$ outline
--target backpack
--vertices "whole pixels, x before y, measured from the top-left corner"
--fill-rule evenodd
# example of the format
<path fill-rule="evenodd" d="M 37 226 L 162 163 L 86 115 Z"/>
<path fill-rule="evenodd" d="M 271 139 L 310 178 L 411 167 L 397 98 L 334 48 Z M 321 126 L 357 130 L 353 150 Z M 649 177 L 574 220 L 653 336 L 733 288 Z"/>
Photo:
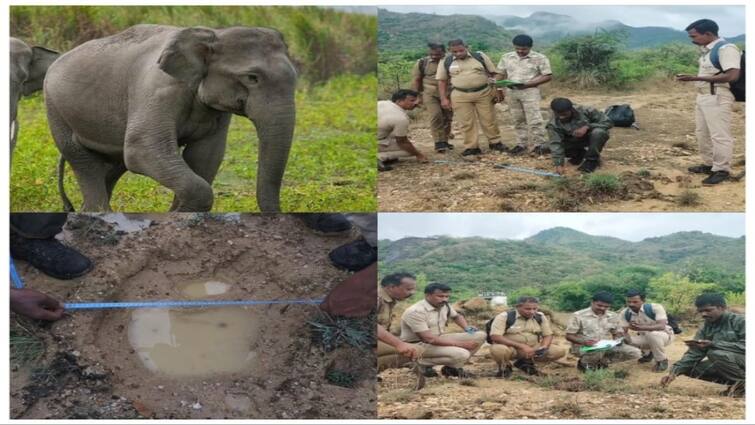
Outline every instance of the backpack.
<path fill-rule="evenodd" d="M 425 71 L 428 61 L 429 57 L 423 57 L 418 60 L 418 65 L 421 77 L 425 77 Z"/>
<path fill-rule="evenodd" d="M 609 119 L 613 122 L 615 126 L 620 127 L 631 127 L 635 122 L 635 117 L 634 112 L 630 105 L 626 104 L 620 105 L 613 105 L 608 107 L 605 111 L 605 113 Z"/>
<path fill-rule="evenodd" d="M 507 313 L 506 324 L 504 332 L 510 328 L 516 320 L 516 310 L 509 310 Z M 495 317 L 487 321 L 485 327 L 486 336 L 486 340 L 489 344 L 493 344 L 491 337 L 491 332 L 492 324 L 495 319 Z M 543 317 L 543 313 L 537 311 L 534 316 L 534 320 L 540 325 L 542 325 Z"/>
<path fill-rule="evenodd" d="M 742 51 L 740 58 L 740 74 L 738 80 L 729 83 L 730 89 L 735 98 L 736 101 L 741 102 L 745 102 L 745 95 L 746 91 L 745 86 L 745 66 L 746 62 L 745 55 L 745 51 Z M 719 48 L 732 43 L 720 42 L 713 46 L 710 52 L 710 59 L 713 65 L 720 71 L 719 74 L 724 72 L 720 63 L 719 54 Z M 711 91 L 713 94 L 713 83 L 711 83 Z"/>
<path fill-rule="evenodd" d="M 679 327 L 677 320 L 672 316 L 667 314 L 667 323 L 672 329 L 675 334 L 680 334 L 684 331 Z M 651 320 L 655 320 L 655 314 L 652 309 L 652 305 L 648 303 L 643 303 L 643 310 L 646 316 L 648 316 Z M 628 323 L 631 319 L 631 312 L 629 308 L 626 307 L 624 317 Z"/>
<path fill-rule="evenodd" d="M 470 55 L 479 62 L 481 63 L 486 72 L 491 73 L 488 69 L 482 56 L 482 51 L 477 51 L 475 52 L 470 52 Z M 444 66 L 446 70 L 447 74 L 450 74 L 450 67 L 452 63 L 455 58 L 453 55 L 448 55 L 444 61 Z"/>

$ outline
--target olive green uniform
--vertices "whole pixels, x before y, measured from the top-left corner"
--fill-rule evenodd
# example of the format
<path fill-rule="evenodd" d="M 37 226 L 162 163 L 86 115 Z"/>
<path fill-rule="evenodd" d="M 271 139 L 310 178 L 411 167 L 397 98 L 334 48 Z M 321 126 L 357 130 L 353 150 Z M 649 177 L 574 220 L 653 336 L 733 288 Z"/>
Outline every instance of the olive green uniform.
<path fill-rule="evenodd" d="M 613 125 L 612 121 L 602 112 L 591 107 L 574 105 L 573 117 L 567 122 L 561 122 L 555 114 L 546 127 L 549 133 L 550 145 L 552 155 L 553 165 L 562 166 L 566 157 L 582 157 L 586 160 L 599 160 L 601 151 L 609 138 L 609 130 Z M 572 136 L 573 131 L 586 125 L 590 128 L 584 137 L 578 139 Z"/>
<path fill-rule="evenodd" d="M 589 306 L 588 308 L 575 312 L 570 319 L 565 330 L 566 334 L 575 334 L 585 338 L 594 340 L 613 339 L 613 333 L 619 332 L 619 326 L 618 315 L 614 312 L 608 311 L 604 314 L 600 315 L 596 314 Z M 581 345 L 577 344 L 572 344 L 571 351 L 573 355 L 580 357 L 583 365 L 590 366 L 594 366 L 599 364 L 606 365 L 610 363 L 620 362 L 640 358 L 642 353 L 639 349 L 628 344 L 622 344 L 605 351 L 582 354 L 580 350 Z"/>
<path fill-rule="evenodd" d="M 542 319 L 542 323 L 538 323 L 535 317 L 528 319 L 516 312 L 516 318 L 513 324 L 506 330 L 507 317 L 508 313 L 504 312 L 496 316 L 491 325 L 490 335 L 501 335 L 516 342 L 521 343 L 533 348 L 537 348 L 544 337 L 553 335 L 550 319 L 542 313 L 538 313 Z M 491 357 L 499 366 L 503 364 L 509 364 L 513 359 L 524 358 L 524 356 L 514 347 L 494 342 L 490 348 Z M 549 362 L 559 359 L 566 355 L 566 349 L 551 344 L 548 350 L 543 356 L 534 358 L 535 361 Z"/>
<path fill-rule="evenodd" d="M 412 70 L 412 77 L 415 79 L 421 78 L 422 86 L 414 88 L 421 93 L 423 104 L 430 116 L 431 133 L 435 143 L 447 142 L 452 129 L 452 125 L 453 111 L 448 109 L 442 109 L 437 80 L 435 78 L 438 66 L 442 63 L 443 59 L 438 62 L 433 62 L 429 56 L 418 60 L 415 64 Z"/>
<path fill-rule="evenodd" d="M 745 381 L 745 364 L 746 358 L 745 351 L 746 345 L 745 320 L 744 316 L 725 311 L 716 323 L 705 322 L 702 328 L 698 330 L 694 339 L 713 341 L 708 348 L 690 348 L 679 361 L 675 363 L 671 372 L 676 375 L 685 375 L 690 377 L 707 381 L 730 385 Z"/>
<path fill-rule="evenodd" d="M 443 63 L 437 67 L 436 79 L 448 81 L 449 85 L 453 85 L 450 98 L 456 119 L 461 128 L 464 139 L 464 148 L 469 149 L 479 148 L 479 127 L 490 144 L 501 143 L 501 136 L 496 120 L 494 104 L 495 91 L 488 83 L 489 73 L 495 72 L 495 66 L 487 55 L 480 53 L 485 65 L 481 63 L 468 52 L 466 57 L 461 60 L 454 58 L 447 71 Z"/>

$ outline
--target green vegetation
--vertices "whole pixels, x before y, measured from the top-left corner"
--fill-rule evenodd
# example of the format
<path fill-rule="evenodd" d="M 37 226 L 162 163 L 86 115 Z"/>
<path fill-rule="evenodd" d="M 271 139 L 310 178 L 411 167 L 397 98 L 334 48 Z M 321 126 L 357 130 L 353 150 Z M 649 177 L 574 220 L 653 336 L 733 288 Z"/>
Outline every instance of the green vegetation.
<path fill-rule="evenodd" d="M 627 392 L 626 383 L 624 380 L 627 376 L 625 371 L 606 368 L 605 369 L 589 370 L 584 373 L 583 382 L 586 390 L 604 393 L 612 393 Z"/>
<path fill-rule="evenodd" d="M 320 344 L 325 351 L 329 352 L 341 346 L 349 345 L 365 351 L 371 350 L 375 343 L 375 320 L 374 315 L 364 318 L 332 317 L 323 313 L 318 319 L 308 321 L 312 332 L 312 339 L 316 342 Z"/>
<path fill-rule="evenodd" d="M 698 193 L 688 189 L 680 193 L 677 197 L 676 201 L 678 205 L 683 206 L 695 206 L 700 204 L 700 196 Z"/>
<path fill-rule="evenodd" d="M 615 175 L 607 174 L 592 173 L 584 177 L 586 187 L 594 194 L 599 195 L 611 195 L 617 192 L 621 189 L 621 183 L 619 178 Z"/>
<path fill-rule="evenodd" d="M 11 9 L 11 33 L 29 42 L 65 51 L 90 39 L 105 36 L 139 23 L 153 23 L 187 26 L 227 27 L 237 25 L 274 27 L 283 33 L 293 58 L 303 75 L 297 94 L 297 126 L 281 193 L 282 211 L 298 212 L 321 211 L 374 211 L 376 181 L 374 136 L 376 123 L 375 96 L 377 81 L 374 73 L 376 58 L 375 47 L 376 17 L 342 12 L 318 7 L 135 6 L 131 7 L 81 6 L 61 7 L 15 6 Z M 56 168 L 58 153 L 48 129 L 42 95 L 23 99 L 19 107 L 20 131 L 11 174 L 11 211 L 62 211 L 62 205 L 57 188 Z M 214 211 L 256 211 L 257 135 L 249 119 L 234 116 L 230 127 L 225 157 L 213 186 L 215 193 Z M 111 205 L 114 210 L 134 212 L 169 210 L 173 194 L 149 178 L 127 173 L 116 187 Z M 75 206 L 81 205 L 81 195 L 69 166 L 65 180 L 66 191 Z"/>
<path fill-rule="evenodd" d="M 624 293 L 630 289 L 638 289 L 647 294 L 648 301 L 663 303 L 672 314 L 685 313 L 691 308 L 695 297 L 705 291 L 727 292 L 732 306 L 744 302 L 745 281 L 744 276 L 744 238 L 729 238 L 698 232 L 684 232 L 632 242 L 610 237 L 593 236 L 566 228 L 552 228 L 521 241 L 484 239 L 479 237 L 455 238 L 443 236 L 424 238 L 407 238 L 395 241 L 379 241 L 379 268 L 381 276 L 402 270 L 418 274 L 418 294 L 414 297 L 419 299 L 426 282 L 443 282 L 453 287 L 455 300 L 472 298 L 482 291 L 504 291 L 511 302 L 521 295 L 539 296 L 545 305 L 559 311 L 574 311 L 588 307 L 593 292 L 605 290 L 615 294 L 614 309 L 624 306 Z"/>
<path fill-rule="evenodd" d="M 11 320 L 10 330 L 9 349 L 11 365 L 23 365 L 30 364 L 37 360 L 45 351 L 45 345 L 42 339 L 33 332 L 33 326 L 28 326 L 25 319 Z"/>

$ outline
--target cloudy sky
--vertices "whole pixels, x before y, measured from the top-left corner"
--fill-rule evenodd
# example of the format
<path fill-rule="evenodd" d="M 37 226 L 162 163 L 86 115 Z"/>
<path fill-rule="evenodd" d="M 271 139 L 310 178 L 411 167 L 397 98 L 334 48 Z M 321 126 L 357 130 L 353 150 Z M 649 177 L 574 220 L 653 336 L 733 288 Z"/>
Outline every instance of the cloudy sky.
<path fill-rule="evenodd" d="M 719 33 L 724 36 L 736 36 L 745 32 L 745 6 L 733 6 L 719 5 L 715 6 L 679 5 L 652 6 L 648 5 L 640 6 L 591 6 L 533 5 L 529 6 L 519 5 L 493 6 L 494 5 L 476 6 L 429 5 L 412 6 L 380 6 L 391 11 L 406 13 L 408 12 L 431 13 L 442 15 L 457 14 L 471 14 L 484 16 L 493 15 L 513 15 L 526 17 L 537 11 L 542 11 L 567 15 L 590 22 L 597 22 L 607 20 L 617 20 L 631 26 L 654 26 L 669 27 L 682 30 L 690 23 L 700 18 L 710 18 L 717 22 L 721 29 Z"/>
<path fill-rule="evenodd" d="M 458 237 L 479 236 L 497 239 L 524 239 L 546 229 L 559 226 L 571 228 L 592 235 L 611 236 L 632 241 L 639 241 L 646 238 L 660 236 L 682 231 L 701 231 L 729 237 L 740 237 L 745 233 L 745 214 L 709 213 L 529 213 L 520 214 L 508 213 L 504 214 L 466 213 L 380 213 L 379 218 L 379 238 L 394 240 L 409 236 L 422 237 L 444 235 Z"/>

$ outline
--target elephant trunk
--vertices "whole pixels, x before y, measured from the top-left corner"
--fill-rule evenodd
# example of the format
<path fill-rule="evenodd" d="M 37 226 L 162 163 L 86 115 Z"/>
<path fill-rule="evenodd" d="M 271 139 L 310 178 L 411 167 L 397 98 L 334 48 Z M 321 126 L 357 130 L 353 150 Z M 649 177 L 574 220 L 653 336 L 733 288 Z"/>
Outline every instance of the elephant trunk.
<path fill-rule="evenodd" d="M 262 212 L 280 212 L 280 189 L 292 141 L 295 124 L 295 107 L 294 102 L 280 106 L 266 107 L 265 113 L 253 118 L 259 139 L 258 158 L 257 189 L 256 187 L 258 204 Z"/>

